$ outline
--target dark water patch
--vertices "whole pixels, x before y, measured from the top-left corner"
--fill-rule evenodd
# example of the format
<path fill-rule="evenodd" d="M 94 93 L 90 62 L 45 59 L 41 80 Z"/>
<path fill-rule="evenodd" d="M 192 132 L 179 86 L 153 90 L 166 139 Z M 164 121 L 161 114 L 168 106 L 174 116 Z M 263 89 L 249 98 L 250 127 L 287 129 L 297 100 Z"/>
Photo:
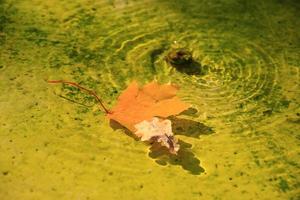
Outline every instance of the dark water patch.
<path fill-rule="evenodd" d="M 57 69 L 61 68 L 62 66 L 71 65 L 71 63 L 60 54 L 58 53 L 53 53 L 55 54 L 50 54 L 48 57 L 48 61 L 46 65 L 46 66 L 50 68 Z"/>
<path fill-rule="evenodd" d="M 9 174 L 9 171 L 4 171 L 1 173 L 5 176 Z"/>
<path fill-rule="evenodd" d="M 71 59 L 72 59 L 77 62 L 82 61 L 84 59 L 91 58 L 95 58 L 94 52 L 90 51 L 90 50 L 83 47 L 77 47 L 76 45 L 66 46 L 65 51 L 67 56 Z"/>
<path fill-rule="evenodd" d="M 10 23 L 12 22 L 8 17 L 3 14 L 3 11 L 1 15 L 0 13 L 0 32 L 4 32 L 5 26 Z"/>
<path fill-rule="evenodd" d="M 35 27 L 29 27 L 27 28 L 26 28 L 23 34 L 25 39 L 31 42 L 33 42 L 37 45 L 40 46 L 44 46 L 48 44 L 49 44 L 50 41 L 48 41 L 48 33 L 45 31 L 39 28 Z"/>
<path fill-rule="evenodd" d="M 7 3 L 3 0 L 4 1 L 0 1 L 0 45 L 1 45 L 5 44 L 7 37 L 7 35 L 9 31 L 9 29 L 12 29 L 11 27 L 9 28 L 7 27 L 14 22 L 12 18 L 10 15 L 14 12 L 11 5 Z"/>
<path fill-rule="evenodd" d="M 270 109 L 263 111 L 263 115 L 265 116 L 269 116 L 272 115 L 273 111 Z"/>
<path fill-rule="evenodd" d="M 279 183 L 278 184 L 281 191 L 286 192 L 289 190 L 290 190 L 290 188 L 287 181 L 284 179 L 280 177 Z"/>
<path fill-rule="evenodd" d="M 69 43 L 63 48 L 65 53 L 73 62 L 78 63 L 82 63 L 88 66 L 96 66 L 100 64 L 103 57 L 103 50 L 99 49 L 91 49 L 82 44 L 78 43 L 74 42 L 76 43 Z"/>
<path fill-rule="evenodd" d="M 84 10 L 79 10 L 78 13 L 80 14 L 77 22 L 79 27 L 82 27 L 90 25 L 94 23 L 95 17 L 93 14 L 85 12 Z"/>
<path fill-rule="evenodd" d="M 44 38 L 48 36 L 47 32 L 42 30 L 42 29 L 35 27 L 29 27 L 25 29 L 25 33 L 29 36 L 36 37 L 42 37 Z"/>

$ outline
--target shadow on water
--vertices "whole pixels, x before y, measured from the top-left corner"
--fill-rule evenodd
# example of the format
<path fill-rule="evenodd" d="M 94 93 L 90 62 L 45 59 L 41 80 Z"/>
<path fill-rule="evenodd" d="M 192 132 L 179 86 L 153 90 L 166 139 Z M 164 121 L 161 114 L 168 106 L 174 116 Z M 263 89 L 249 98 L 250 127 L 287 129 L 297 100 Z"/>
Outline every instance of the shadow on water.
<path fill-rule="evenodd" d="M 191 150 L 192 145 L 181 140 L 180 141 L 179 139 L 180 149 L 177 154 L 178 155 L 170 154 L 167 148 L 155 143 L 155 144 L 151 145 L 149 154 L 147 155 L 153 159 L 154 159 L 157 164 L 164 166 L 168 164 L 181 166 L 183 169 L 188 171 L 192 174 L 195 175 L 199 175 L 205 171 L 200 165 L 200 161 Z"/>
<path fill-rule="evenodd" d="M 191 150 L 192 145 L 179 139 L 180 148 L 177 155 L 171 154 L 167 148 L 160 145 L 156 143 L 151 144 L 150 151 L 148 155 L 153 159 L 154 159 L 156 163 L 163 166 L 168 164 L 181 166 L 183 169 L 189 172 L 194 175 L 198 175 L 204 172 L 204 169 L 200 165 L 200 161 Z M 213 129 L 207 126 L 202 123 L 194 121 L 187 119 L 178 118 L 174 116 L 167 118 L 172 121 L 172 129 L 175 135 L 183 135 L 187 137 L 200 138 L 201 135 L 206 135 L 214 133 Z M 121 129 L 123 130 L 125 134 L 137 141 L 139 141 L 139 138 L 126 128 L 119 123 L 113 120 L 110 120 L 110 125 L 114 130 Z M 188 116 L 196 116 L 198 110 L 191 108 L 181 113 Z M 65 96 L 59 95 L 60 97 L 72 102 L 85 106 L 83 103 L 79 103 Z"/>
<path fill-rule="evenodd" d="M 206 70 L 207 68 L 206 66 L 202 66 L 199 62 L 195 61 L 190 61 L 192 62 L 182 65 L 173 65 L 175 64 L 171 65 L 178 71 L 182 73 L 184 73 L 188 75 L 205 75 Z"/>
<path fill-rule="evenodd" d="M 156 143 L 151 144 L 150 151 L 148 155 L 153 159 L 154 159 L 157 164 L 164 166 L 168 164 L 181 166 L 183 169 L 189 172 L 194 175 L 199 175 L 205 171 L 200 165 L 200 161 L 191 150 L 192 145 L 179 139 L 180 149 L 177 155 L 170 154 L 167 148 L 160 145 Z M 201 123 L 186 119 L 182 119 L 175 117 L 168 118 L 172 121 L 172 128 L 175 135 L 184 135 L 188 137 L 198 138 L 202 135 L 207 135 L 215 132 L 209 127 Z M 140 140 L 127 129 L 117 122 L 113 120 L 110 120 L 110 125 L 114 130 L 119 129 L 123 129 L 125 134 L 133 138 L 137 141 Z"/>
<path fill-rule="evenodd" d="M 212 128 L 207 126 L 202 123 L 186 119 L 182 119 L 174 117 L 173 116 L 170 120 L 172 121 L 172 129 L 175 135 L 184 135 L 188 137 L 199 138 L 200 138 L 200 135 L 208 135 L 214 133 L 213 129 Z"/>
<path fill-rule="evenodd" d="M 114 120 L 110 120 L 110 126 L 113 130 L 117 130 L 119 129 L 123 130 L 126 135 L 132 138 L 137 141 L 140 139 L 129 130 L 118 122 Z"/>

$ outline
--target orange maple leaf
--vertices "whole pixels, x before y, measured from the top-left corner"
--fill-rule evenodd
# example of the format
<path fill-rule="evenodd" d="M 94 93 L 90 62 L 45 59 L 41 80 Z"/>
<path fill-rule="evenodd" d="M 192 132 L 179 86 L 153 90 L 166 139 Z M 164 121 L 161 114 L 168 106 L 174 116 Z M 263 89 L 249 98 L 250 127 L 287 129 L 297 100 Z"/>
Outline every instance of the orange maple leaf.
<path fill-rule="evenodd" d="M 177 115 L 191 106 L 181 101 L 176 95 L 178 87 L 174 85 L 168 84 L 159 85 L 157 82 L 153 81 L 145 85 L 140 89 L 136 81 L 133 81 L 123 92 L 119 97 L 116 106 L 106 115 L 111 119 L 116 121 L 133 132 L 137 131 L 136 130 L 135 125 L 145 120 L 149 120 L 154 117 L 158 117 L 165 118 L 172 115 Z"/>
<path fill-rule="evenodd" d="M 94 91 L 85 88 L 73 82 L 58 80 L 51 80 L 47 83 L 62 83 L 71 85 L 84 91 L 95 97 L 99 104 L 106 113 L 108 118 L 116 121 L 131 131 L 136 135 L 141 138 L 142 141 L 155 141 L 168 148 L 171 154 L 176 154 L 179 149 L 178 140 L 173 135 L 171 124 L 171 121 L 167 119 L 163 120 L 165 118 L 169 116 L 178 114 L 190 107 L 189 105 L 181 101 L 176 95 L 178 89 L 175 85 L 167 84 L 159 85 L 157 82 L 153 81 L 140 88 L 135 80 L 123 92 L 119 97 L 117 104 L 112 110 L 108 110 Z"/>

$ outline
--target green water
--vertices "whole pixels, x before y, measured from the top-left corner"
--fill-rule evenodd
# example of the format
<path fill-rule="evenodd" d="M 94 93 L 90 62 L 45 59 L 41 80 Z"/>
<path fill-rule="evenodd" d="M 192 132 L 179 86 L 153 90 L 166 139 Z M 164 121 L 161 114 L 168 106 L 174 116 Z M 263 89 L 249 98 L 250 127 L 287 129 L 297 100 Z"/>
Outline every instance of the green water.
<path fill-rule="evenodd" d="M 36 199 L 104 199 L 156 200 L 167 199 L 174 200 L 217 199 L 300 199 L 299 141 L 300 137 L 300 76 L 300 3 L 296 0 L 237 1 L 229 0 L 186 1 L 146 0 L 133 1 L 127 0 L 85 0 L 0 0 L 0 196 L 1 200 Z M 174 120 L 174 131 L 181 142 L 182 150 L 177 158 L 158 152 L 150 152 L 149 146 L 128 136 L 124 130 L 111 128 L 109 121 L 97 106 L 92 98 L 68 86 L 47 84 L 44 79 L 62 79 L 76 82 L 96 91 L 110 109 L 115 103 L 118 96 L 133 79 L 143 84 L 155 79 L 162 83 L 172 82 L 180 86 L 180 96 L 182 100 L 192 105 L 193 109 Z M 201 73 L 189 74 L 178 71 L 167 65 L 164 58 L 172 48 L 187 48 L 193 52 L 193 59 L 202 66 Z"/>

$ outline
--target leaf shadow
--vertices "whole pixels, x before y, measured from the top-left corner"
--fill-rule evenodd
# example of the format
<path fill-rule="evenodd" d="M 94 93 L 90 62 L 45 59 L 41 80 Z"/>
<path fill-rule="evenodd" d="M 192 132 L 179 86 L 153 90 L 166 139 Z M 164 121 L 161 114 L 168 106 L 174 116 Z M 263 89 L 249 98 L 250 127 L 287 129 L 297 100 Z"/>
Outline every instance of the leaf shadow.
<path fill-rule="evenodd" d="M 119 129 L 123 130 L 126 135 L 132 138 L 136 141 L 139 141 L 139 138 L 129 130 L 118 122 L 114 120 L 110 119 L 109 124 L 110 122 L 110 126 L 113 130 L 117 130 Z"/>
<path fill-rule="evenodd" d="M 148 155 L 150 158 L 154 159 L 157 164 L 164 166 L 168 164 L 173 165 L 179 165 L 185 170 L 189 172 L 194 175 L 199 175 L 205 171 L 200 165 L 200 161 L 191 150 L 192 145 L 186 142 L 179 140 L 180 149 L 176 155 L 170 153 L 167 148 L 160 145 L 156 143 L 152 143 L 150 147 L 150 151 Z M 214 133 L 213 129 L 207 126 L 202 123 L 190 120 L 173 117 L 168 118 L 172 121 L 172 128 L 175 135 L 184 135 L 188 137 L 198 138 L 202 135 L 206 135 Z M 110 120 L 110 125 L 114 130 L 118 129 L 122 129 L 126 135 L 133 138 L 134 140 L 139 141 L 139 138 L 132 133 L 127 129 L 117 122 L 113 120 Z"/>
<path fill-rule="evenodd" d="M 177 155 L 170 154 L 166 148 L 161 146 L 157 144 L 151 144 L 149 156 L 155 160 L 155 162 L 160 165 L 167 165 L 168 163 L 172 165 L 179 165 L 185 170 L 189 172 L 194 175 L 199 175 L 205 171 L 200 165 L 200 161 L 191 150 L 192 145 L 179 139 L 180 149 Z M 214 130 L 210 127 L 209 127 L 202 123 L 191 120 L 179 118 L 175 116 L 169 117 L 172 122 L 172 129 L 175 135 L 182 135 L 199 139 L 201 135 L 206 135 L 213 134 Z M 194 109 L 190 109 L 181 114 L 189 115 L 193 115 L 198 111 Z"/>
<path fill-rule="evenodd" d="M 156 163 L 160 165 L 164 166 L 168 164 L 181 166 L 183 169 L 189 172 L 194 175 L 199 175 L 206 171 L 200 165 L 200 161 L 191 150 L 192 145 L 188 143 L 181 140 L 179 140 L 180 148 L 176 155 L 172 154 L 170 154 L 167 148 L 163 147 L 156 143 L 152 144 L 150 148 L 149 157 L 150 157 L 155 160 Z"/>
<path fill-rule="evenodd" d="M 210 127 L 205 125 L 205 124 L 198 122 L 186 119 L 174 117 L 170 117 L 172 118 L 168 118 L 172 121 L 172 129 L 175 135 L 184 135 L 188 137 L 199 138 L 200 138 L 201 135 L 206 135 L 213 134 L 215 131 Z"/>

